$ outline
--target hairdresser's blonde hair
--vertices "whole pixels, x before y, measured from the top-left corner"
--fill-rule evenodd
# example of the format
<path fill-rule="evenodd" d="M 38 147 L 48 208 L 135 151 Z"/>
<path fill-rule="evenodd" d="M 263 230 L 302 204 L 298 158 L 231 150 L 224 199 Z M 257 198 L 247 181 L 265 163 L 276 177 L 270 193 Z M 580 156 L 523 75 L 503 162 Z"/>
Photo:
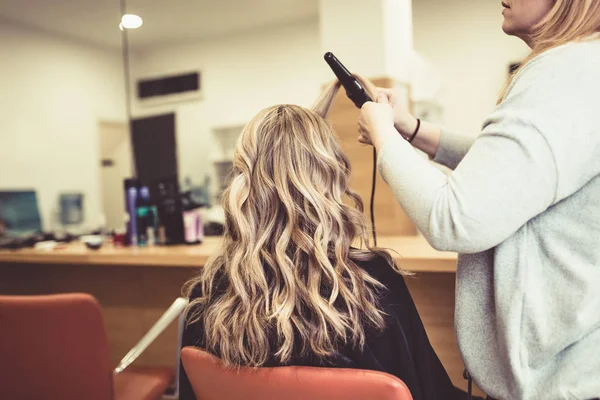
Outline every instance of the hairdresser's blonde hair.
<path fill-rule="evenodd" d="M 600 31 L 600 0 L 555 0 L 554 5 L 545 17 L 537 24 L 533 27 L 531 35 L 532 50 L 516 71 L 512 73 L 508 81 L 505 85 L 498 99 L 498 104 L 502 102 L 506 96 L 509 88 L 516 74 L 520 71 L 533 59 L 539 55 L 551 49 L 573 41 L 581 40 L 596 32 Z"/>
<path fill-rule="evenodd" d="M 233 162 L 233 179 L 222 197 L 226 218 L 226 228 L 222 247 L 197 277 L 187 283 L 184 290 L 191 298 L 195 288 L 202 294 L 189 305 L 188 324 L 202 319 L 207 350 L 217 355 L 229 366 L 261 366 L 272 356 L 285 365 L 293 355 L 311 353 L 325 359 L 335 354 L 339 346 L 347 344 L 364 346 L 366 324 L 381 329 L 384 325 L 383 313 L 378 306 L 377 292 L 381 285 L 358 266 L 359 262 L 382 256 L 392 265 L 389 253 L 369 246 L 370 227 L 364 215 L 361 197 L 349 188 L 350 168 L 349 160 L 342 151 L 331 127 L 324 119 L 340 85 L 335 83 L 327 89 L 312 110 L 293 105 L 280 105 L 264 109 L 245 127 L 237 144 Z M 372 95 L 374 86 L 361 79 Z M 354 207 L 343 203 L 344 198 L 352 199 Z"/>

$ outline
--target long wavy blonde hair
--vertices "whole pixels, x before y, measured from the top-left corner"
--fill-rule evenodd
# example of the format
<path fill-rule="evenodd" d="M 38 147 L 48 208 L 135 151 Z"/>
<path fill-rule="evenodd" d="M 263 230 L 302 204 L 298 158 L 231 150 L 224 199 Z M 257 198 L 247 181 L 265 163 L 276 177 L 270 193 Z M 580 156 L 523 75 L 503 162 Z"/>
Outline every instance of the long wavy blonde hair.
<path fill-rule="evenodd" d="M 532 50 L 524 60 L 516 71 L 514 71 L 502 90 L 498 100 L 498 104 L 503 101 L 514 78 L 531 60 L 543 53 L 551 49 L 574 41 L 581 40 L 600 30 L 600 0 L 555 0 L 554 5 L 545 17 L 533 27 L 530 36 L 531 40 Z"/>
<path fill-rule="evenodd" d="M 365 217 L 361 197 L 349 188 L 350 164 L 330 126 L 324 119 L 339 87 L 337 82 L 327 88 L 312 110 L 293 105 L 279 105 L 260 111 L 243 130 L 236 147 L 233 163 L 233 178 L 222 199 L 227 222 L 222 247 L 195 278 L 189 281 L 184 288 L 185 294 L 202 293 L 188 306 L 188 324 L 201 320 L 205 331 L 205 346 L 208 351 L 219 356 L 227 366 L 260 366 L 273 357 L 285 365 L 294 355 L 311 353 L 323 359 L 333 356 L 341 345 L 352 344 L 360 347 L 364 346 L 366 326 L 384 328 L 384 315 L 378 304 L 378 294 L 381 284 L 367 274 L 357 263 L 381 256 L 394 265 L 388 252 L 372 247 L 369 242 L 370 227 Z M 374 95 L 373 85 L 361 79 L 366 88 Z M 355 205 L 346 205 L 343 199 L 350 199 Z"/>

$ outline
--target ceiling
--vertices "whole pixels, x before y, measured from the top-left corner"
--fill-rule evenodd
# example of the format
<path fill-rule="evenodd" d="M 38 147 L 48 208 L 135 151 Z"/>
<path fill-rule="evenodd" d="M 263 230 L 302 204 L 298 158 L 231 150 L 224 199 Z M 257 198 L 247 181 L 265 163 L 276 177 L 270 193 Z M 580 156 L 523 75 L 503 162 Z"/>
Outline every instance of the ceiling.
<path fill-rule="evenodd" d="M 130 32 L 130 45 L 135 48 L 141 48 L 168 43 L 201 39 L 232 34 L 274 25 L 279 25 L 318 17 L 318 0 L 127 0 L 126 12 L 140 15 L 145 23 L 140 29 Z M 120 32 L 118 28 L 121 13 L 119 0 L 15 0 L 0 2 L 0 16 L 15 23 L 83 41 L 107 48 L 119 48 L 121 43 Z"/>

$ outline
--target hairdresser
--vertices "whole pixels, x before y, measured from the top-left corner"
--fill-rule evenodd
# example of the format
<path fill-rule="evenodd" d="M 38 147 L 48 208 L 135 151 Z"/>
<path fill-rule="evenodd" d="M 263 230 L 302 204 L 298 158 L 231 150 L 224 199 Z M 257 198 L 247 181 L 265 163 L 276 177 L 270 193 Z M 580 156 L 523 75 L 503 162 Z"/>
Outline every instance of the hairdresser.
<path fill-rule="evenodd" d="M 496 110 L 484 121 L 482 133 L 475 139 L 417 120 L 403 108 L 395 105 L 393 96 L 383 90 L 376 102 L 364 103 L 359 121 L 360 142 L 375 145 L 378 152 L 378 168 L 400 204 L 432 246 L 440 250 L 459 252 L 456 291 L 456 330 L 460 351 L 474 382 L 495 399 L 590 399 L 600 397 L 600 36 L 600 0 L 505 0 L 503 30 L 524 40 L 533 49 L 501 93 Z M 444 174 L 413 151 L 411 145 L 427 153 L 435 161 L 452 169 L 451 175 Z"/>

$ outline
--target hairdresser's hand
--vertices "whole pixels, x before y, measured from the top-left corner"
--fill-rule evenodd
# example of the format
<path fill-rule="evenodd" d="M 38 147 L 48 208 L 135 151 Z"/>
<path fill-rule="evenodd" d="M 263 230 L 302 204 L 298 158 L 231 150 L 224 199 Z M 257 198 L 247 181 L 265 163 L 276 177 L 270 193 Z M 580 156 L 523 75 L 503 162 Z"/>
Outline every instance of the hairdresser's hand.
<path fill-rule="evenodd" d="M 401 101 L 399 101 L 393 90 L 389 88 L 382 88 L 378 87 L 377 89 L 379 93 L 385 94 L 394 111 L 394 125 L 397 131 L 405 138 L 410 137 L 414 131 L 417 124 L 417 119 L 412 115 Z"/>
<path fill-rule="evenodd" d="M 398 135 L 394 126 L 394 111 L 388 100 L 388 98 L 384 93 L 380 93 L 377 99 L 377 103 L 373 102 L 367 102 L 362 106 L 360 116 L 358 122 L 360 135 L 358 139 L 360 143 L 373 145 L 378 149 L 389 136 L 394 135 Z"/>

